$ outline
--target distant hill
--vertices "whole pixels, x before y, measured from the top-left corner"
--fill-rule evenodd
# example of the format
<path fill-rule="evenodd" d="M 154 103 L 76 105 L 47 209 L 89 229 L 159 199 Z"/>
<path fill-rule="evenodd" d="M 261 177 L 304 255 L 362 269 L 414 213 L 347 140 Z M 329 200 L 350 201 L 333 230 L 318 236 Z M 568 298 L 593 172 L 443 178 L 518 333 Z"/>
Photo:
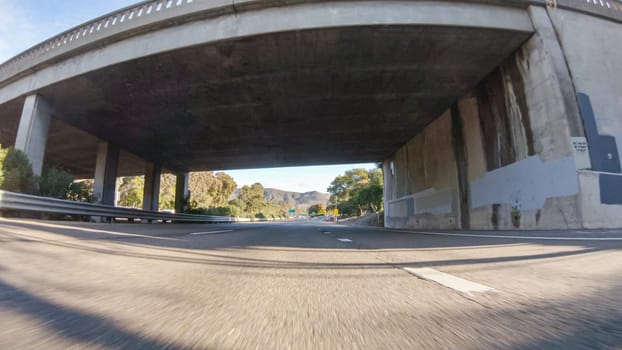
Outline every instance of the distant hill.
<path fill-rule="evenodd" d="M 326 204 L 331 196 L 327 193 L 323 193 L 316 191 L 302 193 L 285 191 L 277 189 L 265 188 L 264 194 L 266 201 L 274 203 L 283 202 L 290 205 L 294 205 L 300 207 L 306 207 L 320 203 Z"/>
<path fill-rule="evenodd" d="M 307 192 L 303 193 L 286 191 L 272 188 L 264 188 L 264 195 L 267 202 L 274 203 L 284 202 L 284 203 L 293 207 L 306 208 L 312 205 L 320 203 L 326 204 L 328 201 L 330 196 L 329 194 L 316 191 Z M 238 197 L 239 189 L 236 189 L 231 197 L 233 199 Z"/>

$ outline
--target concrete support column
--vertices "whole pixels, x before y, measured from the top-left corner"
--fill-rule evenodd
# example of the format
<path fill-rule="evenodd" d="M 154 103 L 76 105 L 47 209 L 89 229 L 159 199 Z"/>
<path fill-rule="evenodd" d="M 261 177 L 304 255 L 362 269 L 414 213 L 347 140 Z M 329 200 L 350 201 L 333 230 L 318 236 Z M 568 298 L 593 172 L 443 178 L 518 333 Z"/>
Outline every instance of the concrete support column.
<path fill-rule="evenodd" d="M 31 95 L 26 98 L 20 120 L 15 144 L 15 148 L 24 152 L 28 157 L 32 165 L 34 175 L 39 176 L 42 174 L 45 153 L 51 116 L 51 110 L 48 104 L 38 95 Z"/>
<path fill-rule="evenodd" d="M 183 213 L 188 210 L 189 190 L 189 172 L 181 172 L 176 174 L 176 180 L 175 203 L 175 213 Z"/>
<path fill-rule="evenodd" d="M 101 142 L 99 145 L 95 172 L 94 187 L 93 195 L 96 203 L 105 205 L 114 206 L 115 204 L 116 180 L 120 149 L 117 147 L 105 142 Z"/>
<path fill-rule="evenodd" d="M 159 211 L 160 178 L 161 174 L 161 166 L 154 164 L 150 164 L 146 166 L 145 172 L 145 176 L 143 198 L 143 210 L 154 211 Z"/>

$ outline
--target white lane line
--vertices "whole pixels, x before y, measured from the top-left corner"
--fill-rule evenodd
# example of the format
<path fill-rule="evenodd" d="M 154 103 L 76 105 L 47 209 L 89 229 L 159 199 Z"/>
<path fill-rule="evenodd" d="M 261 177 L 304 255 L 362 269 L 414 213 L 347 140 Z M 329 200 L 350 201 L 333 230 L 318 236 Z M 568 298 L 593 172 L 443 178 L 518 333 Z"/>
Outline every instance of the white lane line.
<path fill-rule="evenodd" d="M 92 238 L 84 237 L 79 239 L 89 240 L 92 239 L 104 239 L 122 237 L 132 238 L 136 237 L 141 238 L 145 238 L 159 240 L 170 240 L 174 241 L 178 239 L 156 236 L 146 235 L 127 233 L 110 231 L 94 230 L 82 230 L 76 226 L 75 230 L 81 231 L 102 233 L 107 234 L 114 236 L 115 237 L 96 237 Z M 45 231 L 40 228 L 33 228 L 21 229 L 21 231 L 8 229 L 0 225 L 1 229 L 11 233 L 16 234 L 22 235 L 27 232 L 43 232 L 53 234 L 59 234 L 49 231 Z"/>
<path fill-rule="evenodd" d="M 591 240 L 600 241 L 622 241 L 622 237 L 558 237 L 536 236 L 519 236 L 491 235 L 477 234 L 455 233 L 437 232 L 415 231 L 411 231 L 389 230 L 391 232 L 408 233 L 412 233 L 428 235 L 453 236 L 468 237 L 494 238 L 509 239 L 515 239 L 552 240 L 562 240 L 560 241 L 568 240 L 587 241 Z"/>
<path fill-rule="evenodd" d="M 221 231 L 217 231 L 201 232 L 195 232 L 189 234 L 191 235 L 202 235 L 211 234 L 222 233 L 231 232 L 234 230 L 219 230 Z"/>
<path fill-rule="evenodd" d="M 342 242 L 352 242 L 352 240 L 347 238 L 339 238 L 338 240 Z"/>
<path fill-rule="evenodd" d="M 491 292 L 495 291 L 493 288 L 473 282 L 430 268 L 411 268 L 405 267 L 404 269 L 408 272 L 420 278 L 432 281 L 447 287 L 466 294 Z"/>
<path fill-rule="evenodd" d="M 330 234 L 333 232 L 328 231 L 326 231 L 322 233 L 326 234 Z"/>

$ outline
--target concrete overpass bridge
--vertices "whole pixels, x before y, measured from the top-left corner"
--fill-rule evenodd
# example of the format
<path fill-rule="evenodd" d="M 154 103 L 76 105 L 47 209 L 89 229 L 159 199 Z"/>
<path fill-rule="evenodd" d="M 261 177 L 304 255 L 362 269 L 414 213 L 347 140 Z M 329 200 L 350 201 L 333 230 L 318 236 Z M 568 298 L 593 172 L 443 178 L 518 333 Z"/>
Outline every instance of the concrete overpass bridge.
<path fill-rule="evenodd" d="M 114 204 L 114 180 L 121 175 L 146 174 L 145 209 L 157 209 L 158 176 L 163 168 L 178 174 L 178 199 L 187 193 L 187 171 L 354 162 L 383 162 L 385 174 L 385 213 L 388 227 L 465 228 L 533 228 L 622 226 L 622 178 L 619 151 L 622 144 L 622 82 L 615 59 L 622 56 L 622 3 L 610 0 L 505 1 L 497 0 L 429 1 L 392 1 L 148 0 L 93 20 L 50 39 L 0 65 L 0 143 L 25 150 L 38 174 L 45 164 L 61 164 L 80 177 L 95 177 L 97 198 L 104 204 Z"/>

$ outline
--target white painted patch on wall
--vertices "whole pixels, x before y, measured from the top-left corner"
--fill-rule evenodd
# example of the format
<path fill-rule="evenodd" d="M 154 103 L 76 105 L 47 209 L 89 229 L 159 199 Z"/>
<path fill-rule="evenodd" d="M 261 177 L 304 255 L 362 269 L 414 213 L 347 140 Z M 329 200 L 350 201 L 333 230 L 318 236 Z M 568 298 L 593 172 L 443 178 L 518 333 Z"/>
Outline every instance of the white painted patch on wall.
<path fill-rule="evenodd" d="M 408 196 L 406 197 L 402 197 L 398 199 L 392 201 L 387 204 L 388 210 L 390 214 L 389 216 L 395 218 L 407 218 L 409 215 L 407 208 L 407 200 L 413 196 Z"/>
<path fill-rule="evenodd" d="M 439 190 L 435 188 L 430 188 L 411 195 L 401 197 L 387 202 L 390 212 L 390 217 L 399 217 L 406 218 L 414 214 L 422 214 L 427 213 L 440 215 L 452 213 L 452 205 L 454 189 L 443 189 Z M 407 202 L 410 198 L 414 201 L 413 212 L 411 213 L 407 212 Z"/>
<path fill-rule="evenodd" d="M 453 189 L 443 189 L 439 190 L 435 188 L 431 188 L 424 191 L 419 192 L 413 195 L 414 201 L 414 214 L 421 214 L 425 213 L 436 214 L 447 214 L 452 212 L 452 195 Z"/>
<path fill-rule="evenodd" d="M 589 157 L 589 150 L 587 140 L 585 137 L 571 137 L 571 141 L 576 167 L 577 170 L 586 169 L 591 169 L 591 161 Z"/>
<path fill-rule="evenodd" d="M 552 161 L 544 162 L 536 155 L 523 160 L 489 172 L 485 177 L 471 183 L 472 208 L 476 208 L 497 203 L 504 204 L 511 204 L 521 210 L 531 210 L 543 208 L 547 198 L 575 195 L 579 192 L 578 176 L 576 171 L 574 157 L 568 157 Z"/>
<path fill-rule="evenodd" d="M 432 281 L 465 294 L 471 295 L 474 293 L 483 293 L 496 291 L 493 288 L 477 283 L 466 280 L 431 268 L 410 268 L 406 267 L 404 270 L 420 278 Z"/>

